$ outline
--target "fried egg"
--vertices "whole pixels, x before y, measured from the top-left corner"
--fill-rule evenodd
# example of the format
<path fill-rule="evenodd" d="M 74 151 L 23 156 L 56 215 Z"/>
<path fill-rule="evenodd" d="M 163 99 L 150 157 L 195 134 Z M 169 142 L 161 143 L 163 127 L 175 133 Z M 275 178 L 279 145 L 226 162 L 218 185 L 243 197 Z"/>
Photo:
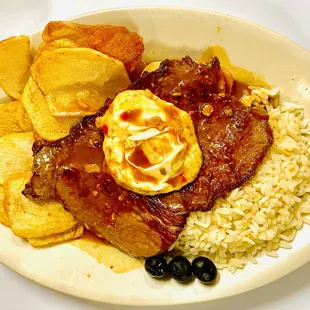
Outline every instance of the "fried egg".
<path fill-rule="evenodd" d="M 103 146 L 106 163 L 111 174 L 117 183 L 121 186 L 134 192 L 145 195 L 155 195 L 178 190 L 195 179 L 202 164 L 202 154 L 195 134 L 195 130 L 189 114 L 170 103 L 160 99 L 149 90 L 127 90 L 118 94 L 112 102 L 104 116 L 97 118 L 96 122 L 98 127 L 100 126 L 105 136 Z"/>

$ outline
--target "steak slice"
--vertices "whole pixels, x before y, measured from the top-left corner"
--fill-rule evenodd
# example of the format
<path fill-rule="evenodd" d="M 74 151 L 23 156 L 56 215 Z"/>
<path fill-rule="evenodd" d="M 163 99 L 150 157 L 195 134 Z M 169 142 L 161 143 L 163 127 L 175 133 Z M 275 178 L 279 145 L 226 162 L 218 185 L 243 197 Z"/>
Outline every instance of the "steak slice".
<path fill-rule="evenodd" d="M 231 90 L 226 84 L 218 59 L 214 58 L 209 65 L 198 64 L 187 56 L 181 60 L 166 60 L 162 62 L 158 70 L 145 74 L 129 86 L 130 89 L 148 89 L 163 100 L 171 102 L 177 107 L 190 113 L 194 124 L 197 136 L 204 160 L 198 176 L 195 181 L 185 187 L 181 190 L 184 206 L 188 212 L 195 211 L 206 211 L 213 207 L 214 201 L 225 193 L 239 186 L 254 175 L 256 168 L 262 161 L 266 153 L 273 142 L 273 135 L 268 123 L 269 116 L 265 110 L 256 108 L 247 108 L 234 96 L 230 94 Z"/>
<path fill-rule="evenodd" d="M 273 142 L 273 136 L 272 131 L 268 124 L 268 114 L 263 109 L 244 108 L 243 104 L 238 100 L 231 96 L 227 96 L 223 97 L 215 95 L 208 99 L 208 103 L 200 105 L 198 110 L 192 113 L 192 117 L 194 121 L 196 133 L 203 156 L 203 164 L 195 181 L 185 187 L 181 191 L 184 205 L 187 211 L 206 211 L 211 209 L 216 199 L 220 197 L 225 193 L 230 191 L 240 186 L 254 175 L 256 169 L 261 163 L 266 153 Z M 214 112 L 209 116 L 204 115 L 203 111 L 206 106 L 209 110 L 211 106 Z"/>
<path fill-rule="evenodd" d="M 100 130 L 95 125 L 96 115 L 86 118 L 71 130 L 70 136 L 66 138 L 53 143 L 37 140 L 33 146 L 34 163 L 32 180 L 26 186 L 23 193 L 30 198 L 41 199 L 56 199 L 63 204 L 66 209 L 71 212 L 76 219 L 98 236 L 104 238 L 123 251 L 136 256 L 153 256 L 166 249 L 174 242 L 184 226 L 187 213 L 182 204 L 180 193 L 158 197 L 147 197 L 136 194 L 117 185 L 113 178 L 105 171 L 97 171 L 91 172 L 91 167 L 99 168 L 103 166 L 104 156 L 102 149 L 103 137 Z"/>
<path fill-rule="evenodd" d="M 229 94 L 217 57 L 208 65 L 198 64 L 187 57 L 181 60 L 167 60 L 162 63 L 159 69 L 151 73 L 144 73 L 142 77 L 132 84 L 129 89 L 149 89 L 163 100 L 169 101 L 190 113 L 204 157 L 203 165 L 197 179 L 180 191 L 158 196 L 144 196 L 136 194 L 117 185 L 105 166 L 102 145 L 104 137 L 95 124 L 96 117 L 103 115 L 108 107 L 108 103 L 94 116 L 84 118 L 82 122 L 73 128 L 67 138 L 54 142 L 36 141 L 33 147 L 34 159 L 33 176 L 23 192 L 27 197 L 37 199 L 58 199 L 75 218 L 98 236 L 106 239 L 125 252 L 137 256 L 151 256 L 166 250 L 175 240 L 185 225 L 186 217 L 191 211 L 198 210 L 206 211 L 212 207 L 214 200 L 253 176 L 257 168 L 273 141 L 272 132 L 268 124 L 268 115 L 262 110 L 246 108 L 233 96 Z"/>
<path fill-rule="evenodd" d="M 190 57 L 187 56 L 181 60 L 166 60 L 161 63 L 158 69 L 150 73 L 144 72 L 141 78 L 138 79 L 127 88 L 132 90 L 149 89 L 160 98 L 174 104 L 179 108 L 187 112 L 189 112 L 197 109 L 199 105 L 210 97 L 210 95 L 222 93 L 223 94 L 230 90 L 226 89 L 224 75 L 221 69 L 219 60 L 215 57 L 208 65 L 195 63 Z"/>

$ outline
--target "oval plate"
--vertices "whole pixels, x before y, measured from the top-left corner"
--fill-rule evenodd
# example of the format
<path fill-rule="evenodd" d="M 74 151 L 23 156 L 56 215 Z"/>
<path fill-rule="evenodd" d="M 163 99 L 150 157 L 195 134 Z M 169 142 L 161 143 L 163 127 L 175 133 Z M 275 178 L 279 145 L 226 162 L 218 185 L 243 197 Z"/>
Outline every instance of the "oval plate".
<path fill-rule="evenodd" d="M 64 244 L 44 249 L 35 249 L 21 239 L 13 235 L 9 229 L 0 224 L 0 262 L 24 276 L 50 288 L 72 295 L 92 300 L 117 304 L 136 305 L 168 305 L 198 302 L 220 298 L 251 290 L 271 282 L 287 274 L 310 260 L 310 226 L 305 226 L 298 234 L 292 245 L 292 250 L 279 250 L 279 258 L 261 257 L 258 265 L 250 265 L 233 275 L 226 271 L 220 272 L 220 280 L 217 285 L 209 287 L 195 281 L 188 285 L 181 285 L 174 281 L 157 281 L 152 279 L 141 269 L 122 274 L 116 274 L 79 249 L 68 244 Z M 282 36 L 262 27 L 233 17 L 212 12 L 179 8 L 149 8 L 145 7 L 113 10 L 97 12 L 71 19 L 76 22 L 90 24 L 102 23 L 106 24 L 123 25 L 143 36 L 146 49 L 144 58 L 148 61 L 162 60 L 169 57 L 181 57 L 189 54 L 193 59 L 197 59 L 208 45 L 222 45 L 227 51 L 233 64 L 262 73 L 271 85 L 279 85 L 282 99 L 287 99 L 306 106 L 306 116 L 310 119 L 310 53 L 306 50 Z M 33 48 L 37 48 L 41 41 L 40 31 L 31 36 Z"/>

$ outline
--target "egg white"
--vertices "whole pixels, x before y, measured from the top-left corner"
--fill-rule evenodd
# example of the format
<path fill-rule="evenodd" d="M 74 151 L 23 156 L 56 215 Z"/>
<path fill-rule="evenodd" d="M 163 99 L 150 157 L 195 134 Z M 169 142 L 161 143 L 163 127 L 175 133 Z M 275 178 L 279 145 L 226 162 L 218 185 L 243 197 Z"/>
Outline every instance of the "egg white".
<path fill-rule="evenodd" d="M 149 90 L 127 90 L 118 94 L 112 102 L 104 116 L 97 118 L 97 126 L 106 128 L 103 150 L 105 154 L 105 159 L 111 173 L 117 183 L 121 186 L 134 192 L 145 195 L 155 195 L 178 190 L 195 179 L 202 164 L 202 154 L 195 134 L 195 130 L 189 114 L 156 96 Z M 136 117 L 132 119 L 127 118 L 130 113 L 137 113 Z M 138 155 L 142 157 L 143 161 L 137 161 Z"/>

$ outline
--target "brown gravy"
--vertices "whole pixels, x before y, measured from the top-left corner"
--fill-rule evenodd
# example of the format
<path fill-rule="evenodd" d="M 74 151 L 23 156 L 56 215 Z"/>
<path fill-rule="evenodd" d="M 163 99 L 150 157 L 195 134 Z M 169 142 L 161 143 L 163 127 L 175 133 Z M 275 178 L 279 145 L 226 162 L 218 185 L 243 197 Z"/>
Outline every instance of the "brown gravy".
<path fill-rule="evenodd" d="M 132 154 L 129 155 L 129 159 L 131 163 L 132 163 L 136 166 L 143 168 L 148 168 L 152 166 L 148 158 L 145 154 L 143 150 L 141 145 L 138 145 L 135 149 Z"/>
<path fill-rule="evenodd" d="M 141 121 L 142 113 L 143 113 L 142 109 L 132 109 L 134 110 L 130 110 L 123 112 L 120 116 L 121 120 L 125 121 L 129 123 L 131 123 L 135 125 L 140 125 Z"/>
<path fill-rule="evenodd" d="M 240 82 L 234 81 L 232 91 L 232 95 L 233 95 L 238 99 L 239 99 L 246 93 L 248 89 L 248 85 Z"/>
<path fill-rule="evenodd" d="M 232 75 L 234 80 L 239 83 L 244 84 L 256 86 L 259 86 L 270 89 L 270 86 L 265 79 L 263 75 L 257 72 L 253 72 L 237 66 L 231 64 L 230 60 L 226 51 L 222 46 L 208 46 L 204 51 L 201 56 L 200 60 L 203 61 L 210 62 L 215 55 L 219 58 L 222 68 L 228 70 Z"/>

